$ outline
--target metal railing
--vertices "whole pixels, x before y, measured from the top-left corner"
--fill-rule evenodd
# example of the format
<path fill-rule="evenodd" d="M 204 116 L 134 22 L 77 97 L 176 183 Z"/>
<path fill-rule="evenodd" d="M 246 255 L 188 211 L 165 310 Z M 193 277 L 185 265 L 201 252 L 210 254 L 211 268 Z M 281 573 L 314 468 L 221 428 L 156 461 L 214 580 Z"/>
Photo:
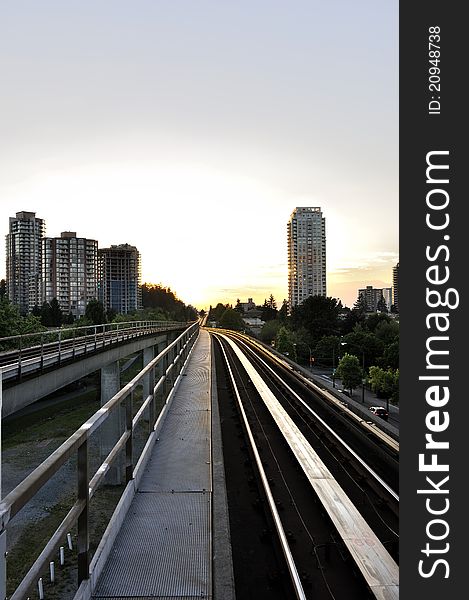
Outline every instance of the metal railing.
<path fill-rule="evenodd" d="M 117 457 L 123 452 L 125 457 L 125 484 L 130 483 L 134 476 L 134 453 L 133 440 L 135 428 L 144 415 L 148 414 L 148 436 L 154 430 L 157 419 L 157 396 L 163 397 L 162 407 L 167 399 L 198 335 L 199 323 L 197 322 L 188 327 L 180 336 L 145 366 L 138 374 L 91 417 L 54 452 L 0 502 L 0 537 L 4 537 L 8 524 L 15 516 L 70 458 L 77 456 L 77 499 L 9 600 L 24 600 L 37 585 L 41 575 L 72 527 L 77 526 L 78 586 L 89 577 L 90 553 L 88 516 L 90 500 Z M 121 405 L 125 410 L 125 430 L 108 455 L 90 479 L 88 469 L 89 458 L 88 444 L 91 434 L 99 429 L 111 414 L 121 410 Z M 135 390 L 141 385 L 149 393 L 134 416 L 133 403 Z M 1 564 L 6 558 L 0 555 L 0 578 L 4 569 Z"/>
<path fill-rule="evenodd" d="M 187 326 L 187 323 L 168 321 L 132 321 L 127 322 L 57 329 L 0 338 L 0 367 L 2 368 L 4 380 L 14 378 L 21 379 L 26 370 L 33 371 L 38 370 L 42 372 L 46 367 L 59 366 L 66 361 L 71 361 L 116 344 L 124 343 L 132 339 L 161 331 L 180 329 Z"/>

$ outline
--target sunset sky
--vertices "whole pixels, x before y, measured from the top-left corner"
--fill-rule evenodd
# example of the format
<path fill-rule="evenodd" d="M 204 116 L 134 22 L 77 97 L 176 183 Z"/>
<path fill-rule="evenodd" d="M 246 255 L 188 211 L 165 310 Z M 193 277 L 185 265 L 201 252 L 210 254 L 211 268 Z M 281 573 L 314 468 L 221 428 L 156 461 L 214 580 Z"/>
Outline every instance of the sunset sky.
<path fill-rule="evenodd" d="M 0 68 L 3 88 L 0 97 L 0 179 L 1 277 L 5 272 L 4 234 L 8 233 L 8 217 L 24 209 L 46 220 L 47 234 L 54 237 L 67 230 L 99 241 L 101 247 L 125 242 L 136 245 L 142 254 L 143 280 L 168 285 L 186 302 L 202 308 L 219 301 L 254 300 L 260 303 L 272 292 L 280 303 L 287 295 L 286 223 L 295 206 L 320 206 L 326 218 L 328 293 L 353 306 L 359 286 L 369 285 L 390 286 L 398 252 L 398 2 L 390 0 L 293 0 L 124 0 L 18 0 L 0 3 Z"/>

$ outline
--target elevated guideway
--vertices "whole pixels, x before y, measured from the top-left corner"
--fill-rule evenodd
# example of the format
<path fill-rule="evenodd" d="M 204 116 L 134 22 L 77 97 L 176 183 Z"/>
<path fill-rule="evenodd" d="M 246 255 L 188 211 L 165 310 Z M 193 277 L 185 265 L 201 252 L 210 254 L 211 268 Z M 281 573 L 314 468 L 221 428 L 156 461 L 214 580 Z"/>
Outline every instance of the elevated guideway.
<path fill-rule="evenodd" d="M 0 338 L 0 394 L 2 401 L 2 418 L 6 417 L 69 384 L 134 353 L 141 352 L 153 347 L 163 347 L 172 341 L 181 331 L 187 327 L 187 323 L 152 321 L 135 321 L 137 322 L 109 324 L 69 329 L 62 329 L 33 334 Z"/>

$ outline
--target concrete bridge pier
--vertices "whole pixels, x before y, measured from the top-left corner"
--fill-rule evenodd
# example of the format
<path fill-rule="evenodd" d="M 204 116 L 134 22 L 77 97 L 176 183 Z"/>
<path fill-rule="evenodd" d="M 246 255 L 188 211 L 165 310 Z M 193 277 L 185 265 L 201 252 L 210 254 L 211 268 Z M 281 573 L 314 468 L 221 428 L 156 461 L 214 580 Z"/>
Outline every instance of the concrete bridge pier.
<path fill-rule="evenodd" d="M 116 443 L 124 431 L 125 415 L 125 407 L 116 408 L 101 428 L 100 439 L 100 448 L 101 462 L 105 459 Z M 101 382 L 101 407 L 110 400 L 116 393 L 120 391 L 120 368 L 119 361 L 115 361 L 101 368 L 100 378 Z M 121 456 L 117 457 L 106 476 L 106 483 L 113 485 L 119 485 L 122 481 L 122 477 L 123 461 Z"/>

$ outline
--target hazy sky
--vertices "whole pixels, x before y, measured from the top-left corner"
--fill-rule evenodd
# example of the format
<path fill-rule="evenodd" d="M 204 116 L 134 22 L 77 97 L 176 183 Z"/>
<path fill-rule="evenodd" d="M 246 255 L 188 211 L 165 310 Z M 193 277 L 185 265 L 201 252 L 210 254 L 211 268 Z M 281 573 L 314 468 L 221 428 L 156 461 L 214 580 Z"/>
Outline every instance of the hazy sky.
<path fill-rule="evenodd" d="M 54 237 L 67 229 L 100 241 L 100 246 L 127 242 L 136 245 L 142 253 L 143 280 L 169 285 L 185 301 L 200 307 L 219 301 L 253 298 L 260 303 L 272 292 L 279 301 L 287 297 L 287 268 L 286 223 L 295 206 L 321 206 L 326 218 L 328 277 L 328 293 L 352 305 L 362 284 L 391 285 L 392 268 L 398 258 L 398 2 L 389 0 L 263 0 L 40 0 L 0 2 L 0 223 L 3 233 L 8 233 L 8 217 L 21 210 L 33 211 L 46 220 L 47 234 Z"/>

